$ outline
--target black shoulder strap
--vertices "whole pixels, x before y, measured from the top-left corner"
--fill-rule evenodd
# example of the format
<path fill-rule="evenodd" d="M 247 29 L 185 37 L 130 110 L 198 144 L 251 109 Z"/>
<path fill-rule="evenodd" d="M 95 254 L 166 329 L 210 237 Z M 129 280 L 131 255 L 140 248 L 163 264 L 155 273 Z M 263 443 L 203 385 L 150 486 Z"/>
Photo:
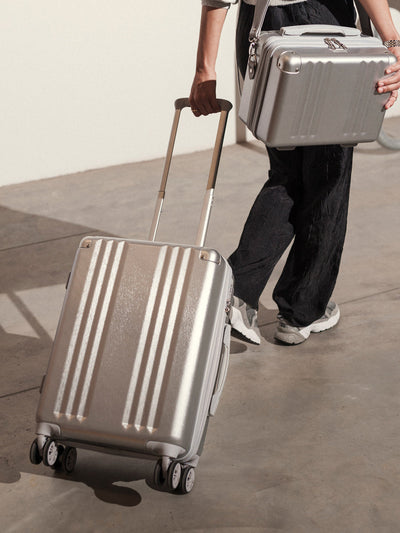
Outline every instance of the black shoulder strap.
<path fill-rule="evenodd" d="M 354 0 L 358 13 L 362 32 L 366 35 L 373 36 L 373 31 L 371 26 L 371 22 L 369 17 L 363 6 L 359 0 Z"/>

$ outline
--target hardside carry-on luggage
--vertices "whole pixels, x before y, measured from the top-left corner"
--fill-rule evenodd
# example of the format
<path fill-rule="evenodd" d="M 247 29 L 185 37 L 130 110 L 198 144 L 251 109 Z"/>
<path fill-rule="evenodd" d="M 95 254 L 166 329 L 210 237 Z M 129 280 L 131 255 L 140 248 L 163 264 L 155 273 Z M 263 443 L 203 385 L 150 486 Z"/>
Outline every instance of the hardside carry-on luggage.
<path fill-rule="evenodd" d="M 388 98 L 388 94 L 379 94 L 376 90 L 376 82 L 385 75 L 385 69 L 397 60 L 378 39 L 361 34 L 357 28 L 323 25 L 304 25 L 285 27 L 278 31 L 260 32 L 269 3 L 269 0 L 257 0 L 250 38 L 249 60 L 241 97 L 239 116 L 256 138 L 264 142 L 267 146 L 288 149 L 296 146 L 330 144 L 354 145 L 360 142 L 374 141 L 379 134 L 384 116 L 384 105 Z"/>
<path fill-rule="evenodd" d="M 87 237 L 82 240 L 73 265 L 46 375 L 43 381 L 37 415 L 37 438 L 33 441 L 30 452 L 30 461 L 73 471 L 76 459 L 76 448 L 84 448 L 121 455 L 158 459 L 154 472 L 154 482 L 157 487 L 187 493 L 193 488 L 194 470 L 201 453 L 209 416 L 215 413 L 227 371 L 230 342 L 229 316 L 232 296 L 232 273 L 227 261 L 215 250 L 203 247 L 207 229 L 227 118 L 232 105 L 227 100 L 219 100 L 221 111 L 217 135 L 197 238 L 195 246 L 162 243 L 155 241 L 181 109 L 189 106 L 188 98 L 175 101 L 175 115 L 149 241 L 126 240 L 107 237 Z"/>

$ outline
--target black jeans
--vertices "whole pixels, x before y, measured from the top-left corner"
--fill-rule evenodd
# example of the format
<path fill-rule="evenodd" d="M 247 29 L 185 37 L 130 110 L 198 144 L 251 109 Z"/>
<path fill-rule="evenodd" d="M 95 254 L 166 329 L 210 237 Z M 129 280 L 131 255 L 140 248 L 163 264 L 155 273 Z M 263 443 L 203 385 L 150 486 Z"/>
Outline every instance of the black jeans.
<path fill-rule="evenodd" d="M 268 148 L 270 163 L 269 179 L 257 197 L 248 217 L 237 249 L 229 258 L 235 281 L 235 294 L 255 308 L 276 263 L 294 238 L 288 259 L 272 295 L 281 315 L 294 325 L 305 326 L 322 316 L 336 283 L 346 230 L 347 215 L 353 152 L 352 148 L 335 145 L 324 146 L 298 147 L 290 152 Z M 269 8 L 263 29 L 278 29 L 282 26 L 320 23 L 354 26 L 353 9 L 343 0 L 322 1 L 307 0 L 307 2 Z M 242 4 L 237 27 L 237 58 L 239 70 L 244 71 L 247 59 L 248 35 L 254 7 Z"/>

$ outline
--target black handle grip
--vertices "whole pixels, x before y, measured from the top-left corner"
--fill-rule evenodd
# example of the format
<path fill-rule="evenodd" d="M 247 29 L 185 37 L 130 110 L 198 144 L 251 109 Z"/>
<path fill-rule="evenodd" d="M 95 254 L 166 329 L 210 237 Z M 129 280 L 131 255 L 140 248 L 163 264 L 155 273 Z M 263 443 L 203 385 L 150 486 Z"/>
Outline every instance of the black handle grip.
<path fill-rule="evenodd" d="M 177 109 L 181 110 L 186 107 L 190 107 L 189 98 L 180 98 L 175 101 L 175 109 Z M 223 99 L 217 99 L 217 102 L 220 106 L 220 110 L 229 112 L 232 108 L 233 107 L 231 102 L 227 100 Z"/>

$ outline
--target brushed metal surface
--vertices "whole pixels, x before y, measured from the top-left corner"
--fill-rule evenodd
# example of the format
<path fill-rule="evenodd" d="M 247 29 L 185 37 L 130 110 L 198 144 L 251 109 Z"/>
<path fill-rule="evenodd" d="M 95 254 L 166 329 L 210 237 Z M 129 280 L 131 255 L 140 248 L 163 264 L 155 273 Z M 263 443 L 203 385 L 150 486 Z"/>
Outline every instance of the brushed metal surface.
<path fill-rule="evenodd" d="M 109 446 L 148 454 L 158 441 L 182 451 L 185 460 L 196 454 L 204 431 L 222 352 L 226 301 L 229 297 L 232 283 L 230 267 L 217 252 L 201 248 L 96 237 L 85 238 L 85 246 L 78 249 L 43 388 L 37 416 L 38 423 L 55 424 L 60 427 L 61 439 L 101 446 Z"/>

